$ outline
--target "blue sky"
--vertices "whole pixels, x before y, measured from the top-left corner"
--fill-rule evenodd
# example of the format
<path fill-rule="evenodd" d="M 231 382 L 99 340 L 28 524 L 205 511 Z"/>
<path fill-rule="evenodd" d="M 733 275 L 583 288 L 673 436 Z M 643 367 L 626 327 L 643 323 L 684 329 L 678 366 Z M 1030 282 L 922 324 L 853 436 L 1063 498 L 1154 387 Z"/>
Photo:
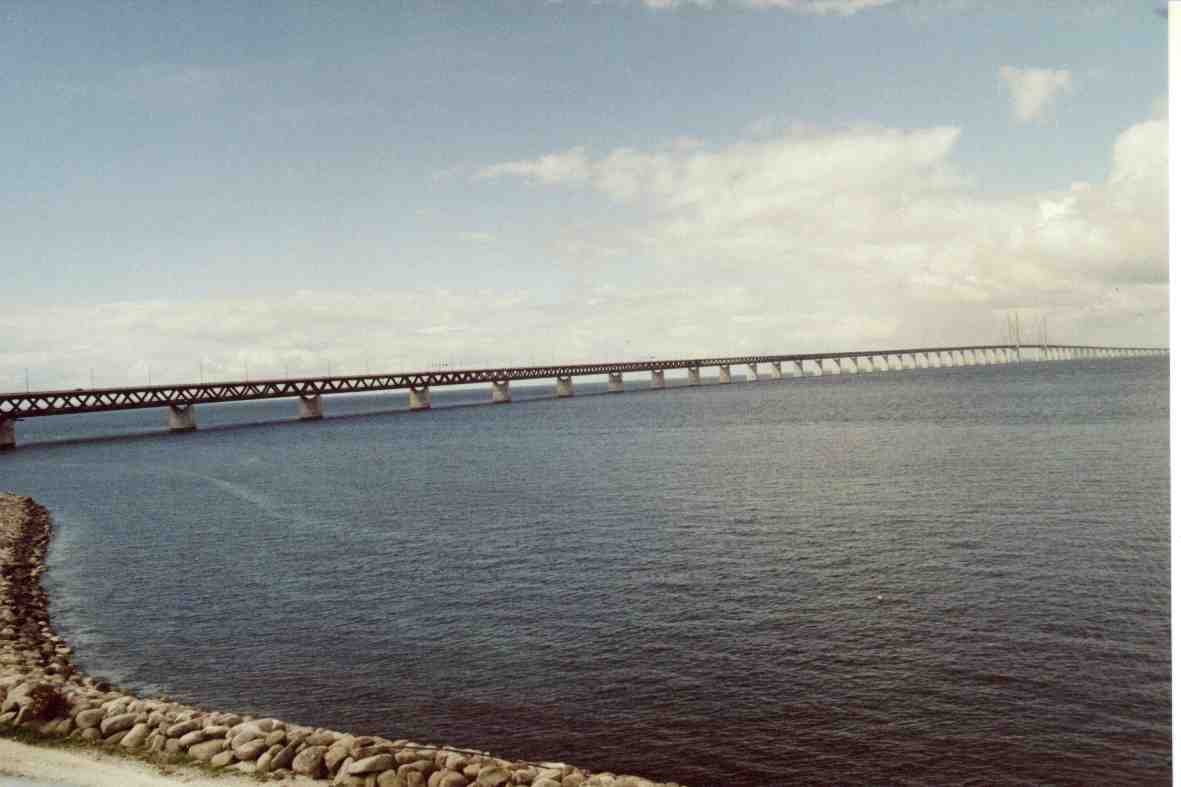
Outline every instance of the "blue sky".
<path fill-rule="evenodd" d="M 1155 2 L 1006 3 L 836 0 L 673 2 L 519 0 L 499 3 L 10 3 L 0 7 L 1 235 L 0 332 L 18 337 L 0 350 L 0 388 L 23 386 L 24 367 L 45 384 L 71 384 L 98 365 L 101 383 L 133 382 L 150 362 L 156 379 L 189 378 L 199 359 L 213 369 L 293 367 L 306 371 L 424 363 L 439 358 L 473 363 L 648 353 L 783 351 L 1000 338 L 1007 311 L 1051 316 L 1062 340 L 1164 343 L 1168 327 L 1164 171 L 1166 25 Z"/>

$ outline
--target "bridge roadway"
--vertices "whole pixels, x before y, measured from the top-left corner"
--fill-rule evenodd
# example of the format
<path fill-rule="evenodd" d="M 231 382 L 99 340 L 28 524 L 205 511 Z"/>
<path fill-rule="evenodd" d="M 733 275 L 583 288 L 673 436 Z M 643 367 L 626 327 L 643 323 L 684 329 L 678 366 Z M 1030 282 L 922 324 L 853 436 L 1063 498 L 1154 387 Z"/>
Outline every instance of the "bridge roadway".
<path fill-rule="evenodd" d="M 1165 348 L 1070 345 L 969 345 L 959 346 L 847 351 L 841 352 L 699 358 L 415 372 L 112 388 L 0 393 L 0 450 L 15 447 L 15 421 L 33 417 L 152 408 L 168 408 L 168 425 L 174 432 L 196 429 L 194 405 L 278 398 L 296 398 L 300 419 L 322 418 L 322 395 L 407 389 L 411 410 L 430 409 L 430 387 L 490 383 L 494 402 L 511 402 L 510 381 L 556 378 L 556 397 L 574 396 L 573 377 L 607 374 L 609 392 L 623 391 L 623 373 L 650 372 L 653 388 L 663 388 L 666 369 L 687 369 L 691 386 L 701 384 L 701 367 L 718 367 L 720 384 L 731 383 L 731 366 L 748 366 L 748 382 L 761 379 L 759 365 L 770 365 L 770 379 L 783 379 L 783 363 L 794 366 L 793 376 L 851 373 L 1003 363 L 1168 354 Z"/>

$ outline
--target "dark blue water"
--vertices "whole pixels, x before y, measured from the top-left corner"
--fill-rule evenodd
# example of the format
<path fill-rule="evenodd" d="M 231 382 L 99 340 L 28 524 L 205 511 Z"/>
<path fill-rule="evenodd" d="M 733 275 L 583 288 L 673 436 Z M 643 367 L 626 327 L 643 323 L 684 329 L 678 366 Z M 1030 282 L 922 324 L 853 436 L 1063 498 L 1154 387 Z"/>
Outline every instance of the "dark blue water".
<path fill-rule="evenodd" d="M 550 759 L 704 785 L 871 784 L 1165 784 L 1169 777 L 1168 369 L 1163 358 L 922 371 L 527 401 L 512 403 L 262 424 L 294 416 L 289 401 L 202 409 L 198 433 L 168 436 L 159 411 L 25 421 L 17 425 L 22 448 L 0 458 L 0 488 L 34 496 L 53 510 L 57 529 L 48 577 L 57 623 L 84 667 L 127 687 L 329 727 L 485 748 L 506 756 Z M 394 396 L 324 400 L 329 414 L 389 410 L 405 401 Z M 436 405 L 487 399 L 482 391 L 435 394 Z"/>

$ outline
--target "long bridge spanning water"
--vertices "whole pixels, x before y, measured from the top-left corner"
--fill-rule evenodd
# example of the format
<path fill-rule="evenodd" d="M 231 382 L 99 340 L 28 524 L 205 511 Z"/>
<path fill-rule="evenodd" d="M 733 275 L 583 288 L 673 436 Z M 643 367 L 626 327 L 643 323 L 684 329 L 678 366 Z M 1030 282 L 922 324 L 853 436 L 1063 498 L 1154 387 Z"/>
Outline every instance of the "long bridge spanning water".
<path fill-rule="evenodd" d="M 407 389 L 410 410 L 430 409 L 432 387 L 489 383 L 493 403 L 511 402 L 510 382 L 519 380 L 556 379 L 556 397 L 574 396 L 574 377 L 607 375 L 608 392 L 622 392 L 624 373 L 650 373 L 652 388 L 664 388 L 666 370 L 687 370 L 689 385 L 701 385 L 701 368 L 718 368 L 718 384 L 732 383 L 731 367 L 747 367 L 747 382 L 829 374 L 848 374 L 1039 361 L 1124 357 L 1167 354 L 1167 348 L 1048 345 L 981 345 L 774 355 L 764 355 L 472 369 L 181 384 L 133 387 L 0 393 L 0 450 L 15 448 L 15 421 L 34 417 L 167 407 L 168 427 L 175 432 L 196 430 L 195 405 L 264 399 L 295 398 L 299 419 L 317 419 L 323 417 L 323 395 Z"/>

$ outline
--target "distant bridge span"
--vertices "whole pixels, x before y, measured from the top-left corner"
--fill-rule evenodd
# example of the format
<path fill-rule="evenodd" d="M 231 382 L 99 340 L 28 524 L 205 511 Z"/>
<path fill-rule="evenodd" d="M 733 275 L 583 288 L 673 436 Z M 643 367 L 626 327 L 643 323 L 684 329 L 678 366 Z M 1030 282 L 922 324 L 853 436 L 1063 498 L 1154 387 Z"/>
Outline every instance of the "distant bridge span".
<path fill-rule="evenodd" d="M 57 415 L 168 407 L 168 425 L 174 432 L 196 429 L 194 405 L 279 398 L 298 398 L 298 414 L 301 419 L 322 418 L 322 395 L 407 389 L 411 410 L 429 409 L 431 387 L 491 383 L 493 402 L 511 402 L 510 383 L 517 380 L 556 379 L 556 397 L 573 396 L 575 377 L 607 374 L 609 392 L 623 391 L 623 373 L 650 372 L 653 388 L 663 388 L 665 370 L 687 369 L 690 385 L 701 384 L 701 367 L 718 367 L 720 384 L 731 383 L 731 366 L 747 366 L 751 381 L 761 380 L 760 365 L 769 365 L 769 379 L 784 379 L 783 364 L 789 364 L 789 376 L 820 375 L 1036 361 L 1123 357 L 1167 354 L 1167 348 L 1072 345 L 969 345 L 837 352 L 697 358 L 474 369 L 179 384 L 153 386 L 0 393 L 0 450 L 15 447 L 15 420 Z"/>

